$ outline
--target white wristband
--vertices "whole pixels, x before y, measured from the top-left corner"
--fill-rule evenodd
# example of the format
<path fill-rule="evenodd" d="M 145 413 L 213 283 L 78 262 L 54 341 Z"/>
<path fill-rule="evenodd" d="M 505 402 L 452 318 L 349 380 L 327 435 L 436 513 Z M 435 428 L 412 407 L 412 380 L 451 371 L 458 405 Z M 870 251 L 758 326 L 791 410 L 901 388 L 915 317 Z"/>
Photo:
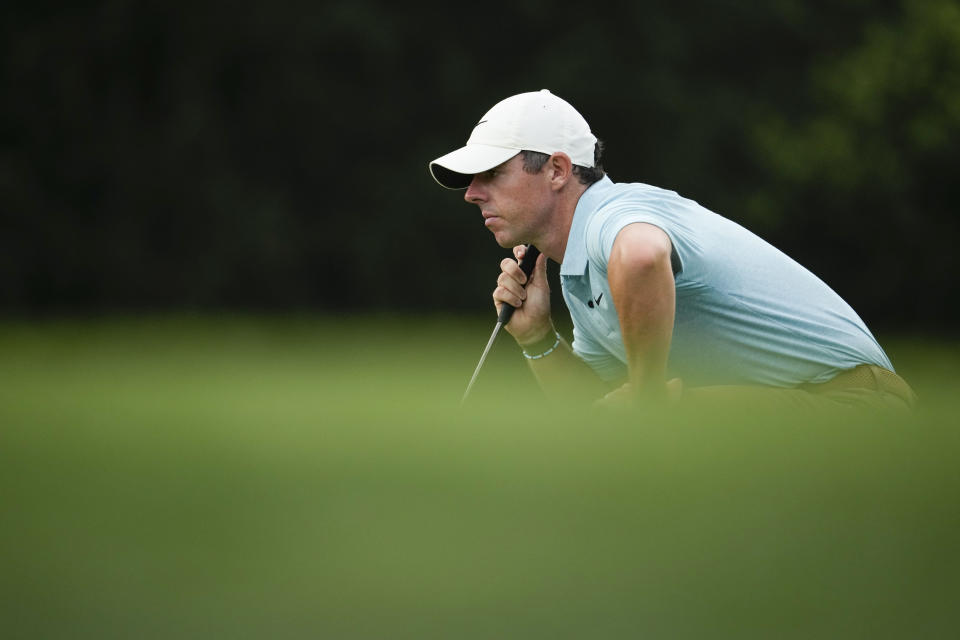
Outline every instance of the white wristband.
<path fill-rule="evenodd" d="M 528 354 L 525 349 L 521 350 L 525 358 L 531 360 L 535 360 L 540 359 L 548 355 L 554 351 L 558 347 L 560 343 L 560 338 L 559 334 L 555 333 L 556 340 L 552 346 L 545 351 L 539 354 L 535 355 Z"/>

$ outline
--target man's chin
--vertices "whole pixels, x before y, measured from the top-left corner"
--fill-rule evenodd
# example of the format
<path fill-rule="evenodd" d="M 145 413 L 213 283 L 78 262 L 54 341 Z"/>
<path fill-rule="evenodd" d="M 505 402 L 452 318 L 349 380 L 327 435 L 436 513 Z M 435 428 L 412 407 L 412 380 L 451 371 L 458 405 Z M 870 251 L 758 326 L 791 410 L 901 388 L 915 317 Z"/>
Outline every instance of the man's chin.
<path fill-rule="evenodd" d="M 511 249 L 519 244 L 523 243 L 516 240 L 502 233 L 493 232 L 495 240 L 501 248 Z"/>

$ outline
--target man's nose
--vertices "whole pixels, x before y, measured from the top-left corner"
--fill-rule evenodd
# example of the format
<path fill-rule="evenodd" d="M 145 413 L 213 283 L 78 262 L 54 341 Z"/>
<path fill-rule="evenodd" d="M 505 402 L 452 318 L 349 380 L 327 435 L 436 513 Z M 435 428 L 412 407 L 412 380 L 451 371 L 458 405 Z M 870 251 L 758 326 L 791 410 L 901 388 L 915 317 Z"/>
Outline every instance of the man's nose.
<path fill-rule="evenodd" d="M 464 198 L 468 203 L 478 204 L 484 200 L 484 194 L 482 190 L 478 185 L 478 180 L 477 176 L 474 176 L 471 181 L 465 193 Z"/>

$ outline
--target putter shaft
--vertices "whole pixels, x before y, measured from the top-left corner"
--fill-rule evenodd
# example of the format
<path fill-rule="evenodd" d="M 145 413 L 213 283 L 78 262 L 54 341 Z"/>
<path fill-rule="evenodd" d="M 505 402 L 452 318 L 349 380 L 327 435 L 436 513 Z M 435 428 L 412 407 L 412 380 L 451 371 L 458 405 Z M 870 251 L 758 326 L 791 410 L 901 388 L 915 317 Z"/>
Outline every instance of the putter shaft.
<path fill-rule="evenodd" d="M 487 356 L 491 349 L 504 323 L 498 321 L 496 324 L 474 372 L 465 391 L 461 400 L 461 406 L 464 404 L 475 382 Z"/>
<path fill-rule="evenodd" d="M 461 400 L 461 406 L 464 404 L 475 382 L 487 356 L 495 341 L 501 328 L 508 323 L 515 309 L 515 308 L 507 304 L 502 304 L 497 322 L 463 396 Z M 519 265 L 529 280 L 537 259 L 540 253 L 538 249 L 531 244 L 528 244 L 523 258 Z"/>

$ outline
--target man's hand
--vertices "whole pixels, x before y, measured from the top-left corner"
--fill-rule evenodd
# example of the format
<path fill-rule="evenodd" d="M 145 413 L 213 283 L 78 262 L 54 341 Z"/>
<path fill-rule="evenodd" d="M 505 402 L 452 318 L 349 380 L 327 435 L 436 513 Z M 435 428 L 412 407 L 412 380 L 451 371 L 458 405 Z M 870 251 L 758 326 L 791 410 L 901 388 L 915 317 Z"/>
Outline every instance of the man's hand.
<path fill-rule="evenodd" d="M 631 382 L 627 382 L 594 402 L 595 406 L 616 410 L 628 410 L 640 408 L 650 408 L 652 399 L 653 407 L 658 404 L 675 405 L 680 401 L 683 391 L 683 383 L 681 378 L 674 378 L 667 381 L 662 390 L 662 394 L 657 394 L 653 397 L 648 393 L 646 397 L 641 397 L 636 388 Z"/>
<path fill-rule="evenodd" d="M 506 330 L 522 345 L 538 341 L 553 330 L 550 314 L 550 291 L 546 271 L 546 256 L 541 254 L 538 258 L 529 282 L 516 260 L 505 258 L 501 263 L 501 273 L 497 281 L 498 286 L 493 292 L 493 298 L 498 315 L 502 304 L 508 304 L 517 308 L 506 326 Z M 517 245 L 513 250 L 517 260 L 522 260 L 526 250 L 525 245 Z"/>

